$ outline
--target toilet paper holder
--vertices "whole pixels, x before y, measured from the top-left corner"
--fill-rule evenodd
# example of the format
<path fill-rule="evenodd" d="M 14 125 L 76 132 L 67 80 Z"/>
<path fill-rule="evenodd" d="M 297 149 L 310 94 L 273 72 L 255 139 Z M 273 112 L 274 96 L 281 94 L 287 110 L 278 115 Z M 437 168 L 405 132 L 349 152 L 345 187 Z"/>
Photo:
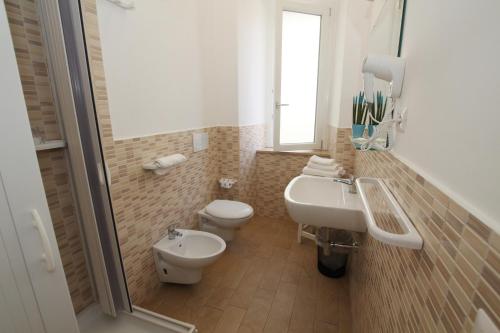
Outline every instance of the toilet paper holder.
<path fill-rule="evenodd" d="M 220 187 L 224 189 L 229 189 L 233 187 L 236 182 L 237 184 L 237 180 L 233 179 L 225 178 L 220 178 L 219 181 Z"/>

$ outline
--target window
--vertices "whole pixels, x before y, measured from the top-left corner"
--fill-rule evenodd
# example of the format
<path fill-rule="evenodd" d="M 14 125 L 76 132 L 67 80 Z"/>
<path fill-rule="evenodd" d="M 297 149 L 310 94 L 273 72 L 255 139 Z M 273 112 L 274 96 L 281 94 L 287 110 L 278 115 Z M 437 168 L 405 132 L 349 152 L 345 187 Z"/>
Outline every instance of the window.
<path fill-rule="evenodd" d="M 325 15 L 324 11 L 312 10 L 308 8 L 287 8 L 281 11 L 277 45 L 277 56 L 276 105 L 274 121 L 274 147 L 279 150 L 302 149 L 322 148 L 323 134 L 325 132 L 326 116 L 328 105 L 323 103 L 326 90 L 323 83 L 322 74 L 325 68 L 325 38 L 324 33 L 329 14 Z"/>

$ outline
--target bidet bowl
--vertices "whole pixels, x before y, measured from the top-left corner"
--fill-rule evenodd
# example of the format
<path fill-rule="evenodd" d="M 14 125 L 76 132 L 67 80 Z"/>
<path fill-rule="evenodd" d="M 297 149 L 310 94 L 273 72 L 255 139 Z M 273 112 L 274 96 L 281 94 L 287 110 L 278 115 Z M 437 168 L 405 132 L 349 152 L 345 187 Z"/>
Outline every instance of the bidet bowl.
<path fill-rule="evenodd" d="M 366 225 L 364 217 L 362 202 L 358 194 L 349 193 L 349 186 L 341 183 L 335 182 L 331 178 L 302 175 L 293 179 L 287 186 L 284 193 L 286 205 L 291 218 L 298 224 L 310 225 L 322 227 L 327 227 L 351 231 L 366 232 Z"/>
<path fill-rule="evenodd" d="M 218 259 L 222 254 L 226 247 L 225 241 L 217 235 L 201 231 L 182 229 L 176 229 L 183 235 L 172 240 L 165 237 L 153 246 L 154 251 L 158 252 L 165 261 L 172 265 L 187 268 L 200 268 L 209 265 Z"/>

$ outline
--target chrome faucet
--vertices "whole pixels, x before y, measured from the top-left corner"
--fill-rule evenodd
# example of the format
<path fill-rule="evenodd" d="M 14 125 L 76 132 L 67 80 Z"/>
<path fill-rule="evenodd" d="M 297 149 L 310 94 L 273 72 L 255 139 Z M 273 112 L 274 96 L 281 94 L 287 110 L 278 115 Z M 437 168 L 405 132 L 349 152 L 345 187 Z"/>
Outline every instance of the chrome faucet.
<path fill-rule="evenodd" d="M 171 240 L 175 239 L 177 237 L 182 237 L 182 233 L 176 230 L 177 224 L 171 224 L 173 225 L 169 225 L 167 230 L 168 232 L 168 239 Z"/>
<path fill-rule="evenodd" d="M 336 182 L 344 184 L 349 185 L 349 193 L 356 194 L 357 192 L 355 181 L 355 177 L 351 175 L 349 178 L 333 178 L 333 181 Z"/>

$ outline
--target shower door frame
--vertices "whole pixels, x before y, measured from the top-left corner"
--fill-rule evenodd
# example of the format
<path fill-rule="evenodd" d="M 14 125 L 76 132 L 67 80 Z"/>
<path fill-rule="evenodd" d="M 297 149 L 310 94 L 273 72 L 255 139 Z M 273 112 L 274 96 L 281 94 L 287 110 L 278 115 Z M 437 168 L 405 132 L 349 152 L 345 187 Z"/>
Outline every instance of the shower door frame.
<path fill-rule="evenodd" d="M 86 55 L 78 1 L 43 0 L 38 2 L 42 31 L 46 42 L 47 62 L 57 110 L 67 144 L 70 163 L 70 172 L 73 181 L 85 250 L 92 281 L 100 308 L 106 315 L 115 316 L 119 310 L 132 311 L 112 210 L 108 184 L 109 179 L 105 171 L 104 162 L 95 116 L 95 108 Z"/>
<path fill-rule="evenodd" d="M 97 220 L 84 222 L 94 234 L 94 239 L 104 236 L 96 246 L 97 251 L 89 254 L 102 258 L 101 265 L 97 272 L 103 277 L 103 282 L 109 286 L 109 293 L 105 293 L 105 303 L 100 302 L 104 312 L 111 315 L 116 314 L 120 310 L 130 312 L 132 316 L 166 329 L 166 332 L 178 332 L 193 333 L 197 331 L 194 325 L 161 315 L 131 304 L 119 245 L 110 192 L 110 176 L 105 163 L 99 128 L 85 36 L 81 5 L 83 1 L 51 0 L 43 0 L 42 11 L 46 15 L 43 20 L 50 22 L 45 32 L 52 65 L 49 69 L 58 82 L 54 88 L 57 95 L 62 94 L 66 99 L 57 100 L 64 111 L 62 119 L 69 147 L 74 144 L 78 152 L 75 158 L 75 164 L 87 166 L 81 171 L 86 171 L 88 186 L 81 187 L 82 195 L 94 199 L 86 204 L 88 208 L 93 206 Z"/>

